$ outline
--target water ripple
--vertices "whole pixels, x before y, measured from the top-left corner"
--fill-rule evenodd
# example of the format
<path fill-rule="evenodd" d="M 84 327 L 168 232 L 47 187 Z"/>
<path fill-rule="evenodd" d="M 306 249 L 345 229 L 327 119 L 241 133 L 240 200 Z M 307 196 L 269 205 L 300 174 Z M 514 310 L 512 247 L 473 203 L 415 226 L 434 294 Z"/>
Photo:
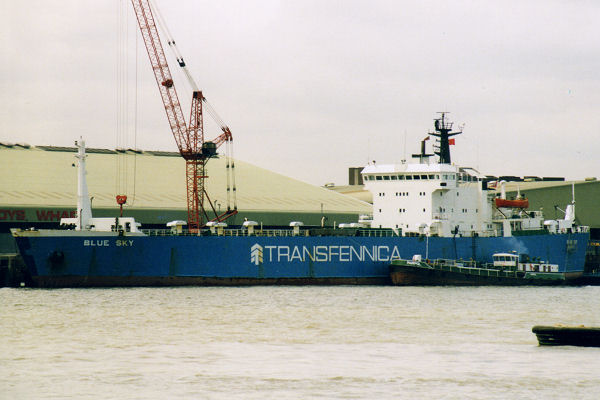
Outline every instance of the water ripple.
<path fill-rule="evenodd" d="M 595 389 L 599 386 L 600 349 L 569 347 L 539 347 L 530 327 L 539 324 L 566 324 L 600 326 L 600 288 L 481 288 L 365 287 L 343 286 L 335 287 L 161 288 L 36 290 L 0 288 L 0 399 L 26 398 L 53 399 L 137 398 L 142 399 L 175 398 L 187 399 L 392 398 L 502 399 L 507 398 L 595 398 Z"/>

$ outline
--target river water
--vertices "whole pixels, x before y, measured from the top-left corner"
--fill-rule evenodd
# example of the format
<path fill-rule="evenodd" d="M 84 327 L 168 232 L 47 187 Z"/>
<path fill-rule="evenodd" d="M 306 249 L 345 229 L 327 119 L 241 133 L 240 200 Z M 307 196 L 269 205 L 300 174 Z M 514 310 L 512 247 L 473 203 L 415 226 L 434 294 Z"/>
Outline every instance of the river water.
<path fill-rule="evenodd" d="M 398 398 L 497 399 L 515 398 L 597 399 L 600 395 L 600 348 L 540 347 L 531 329 L 536 324 L 568 324 L 600 326 L 600 287 L 536 288 L 379 287 L 367 286 L 306 287 L 61 289 L 55 290 L 0 288 L 0 399 L 271 399 L 394 399 Z"/>

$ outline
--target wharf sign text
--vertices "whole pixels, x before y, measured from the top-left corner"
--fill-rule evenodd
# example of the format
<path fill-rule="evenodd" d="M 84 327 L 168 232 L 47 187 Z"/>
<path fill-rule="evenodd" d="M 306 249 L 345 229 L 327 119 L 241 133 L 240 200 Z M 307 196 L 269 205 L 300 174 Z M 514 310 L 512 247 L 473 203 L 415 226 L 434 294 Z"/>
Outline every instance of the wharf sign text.
<path fill-rule="evenodd" d="M 35 219 L 28 218 L 34 210 L 18 209 L 0 209 L 0 221 L 27 221 L 50 222 L 60 222 L 60 218 L 76 218 L 78 213 L 74 210 L 63 210 L 35 209 Z"/>

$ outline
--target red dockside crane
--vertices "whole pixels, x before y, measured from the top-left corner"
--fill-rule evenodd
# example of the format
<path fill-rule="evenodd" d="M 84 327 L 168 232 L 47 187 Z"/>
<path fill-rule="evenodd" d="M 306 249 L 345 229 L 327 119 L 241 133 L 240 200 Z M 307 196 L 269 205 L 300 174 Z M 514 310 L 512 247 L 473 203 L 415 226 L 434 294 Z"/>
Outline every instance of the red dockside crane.
<path fill-rule="evenodd" d="M 170 70 L 161 42 L 152 8 L 149 0 L 131 0 L 137 19 L 139 27 L 162 99 L 170 126 L 180 153 L 186 163 L 187 200 L 188 212 L 188 227 L 191 233 L 196 233 L 209 221 L 222 221 L 237 213 L 237 207 L 234 200 L 233 208 L 228 204 L 225 212 L 219 215 L 215 208 L 206 191 L 205 182 L 207 178 L 205 170 L 206 164 L 210 158 L 216 156 L 218 147 L 225 143 L 230 147 L 232 143 L 232 135 L 230 130 L 217 115 L 198 88 L 186 67 L 185 62 L 177 50 L 173 39 L 168 36 L 168 44 L 174 49 L 177 61 L 187 77 L 193 91 L 189 125 L 186 124 Z M 220 127 L 222 133 L 212 141 L 204 141 L 203 103 L 209 113 Z M 235 199 L 235 183 L 232 189 L 229 185 L 233 172 L 233 163 L 228 157 L 227 168 L 227 178 L 228 182 L 227 193 L 228 203 L 232 192 Z M 162 33 L 171 36 L 164 24 Z M 208 208 L 212 210 L 214 217 L 209 217 Z"/>

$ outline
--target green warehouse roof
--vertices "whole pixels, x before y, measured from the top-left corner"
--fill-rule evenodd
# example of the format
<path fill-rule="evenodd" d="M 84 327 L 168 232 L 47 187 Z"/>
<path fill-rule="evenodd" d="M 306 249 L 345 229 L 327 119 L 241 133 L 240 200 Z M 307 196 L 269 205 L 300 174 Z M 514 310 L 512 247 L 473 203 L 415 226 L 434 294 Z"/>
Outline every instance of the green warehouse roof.
<path fill-rule="evenodd" d="M 127 206 L 133 210 L 155 209 L 168 210 L 186 210 L 185 162 L 177 153 L 165 152 L 120 151 L 101 149 L 88 149 L 87 165 L 89 194 L 93 199 L 93 208 L 117 208 L 115 194 L 124 194 L 128 196 Z M 76 207 L 77 177 L 75 147 L 26 146 L 0 144 L 0 207 L 53 207 L 72 208 Z M 237 204 L 239 212 L 310 213 L 369 214 L 372 210 L 370 204 L 323 188 L 302 182 L 236 159 L 235 163 L 237 194 Z M 216 205 L 224 210 L 227 204 L 226 191 L 226 161 L 224 157 L 210 160 L 207 165 L 207 191 Z"/>

